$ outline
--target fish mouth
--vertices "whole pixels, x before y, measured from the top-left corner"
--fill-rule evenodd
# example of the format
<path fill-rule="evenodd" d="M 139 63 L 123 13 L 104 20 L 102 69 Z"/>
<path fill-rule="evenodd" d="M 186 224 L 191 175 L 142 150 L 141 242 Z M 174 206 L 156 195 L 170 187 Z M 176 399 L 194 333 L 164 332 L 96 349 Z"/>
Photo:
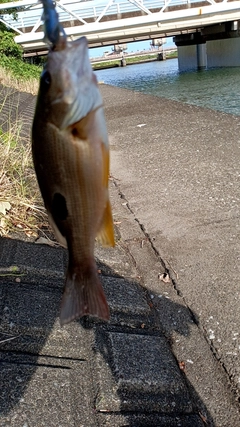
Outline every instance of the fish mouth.
<path fill-rule="evenodd" d="M 56 112 L 56 119 L 59 129 L 63 130 L 84 118 L 92 111 L 96 109 L 102 105 L 102 98 L 97 84 L 97 80 L 93 72 L 89 58 L 88 49 L 88 45 L 86 37 L 81 38 L 67 43 L 65 49 L 61 50 L 50 51 L 48 62 L 48 67 L 50 74 L 53 73 L 52 79 L 55 79 L 55 85 L 56 89 L 53 98 L 51 102 Z M 61 115 L 61 121 L 57 118 Z"/>

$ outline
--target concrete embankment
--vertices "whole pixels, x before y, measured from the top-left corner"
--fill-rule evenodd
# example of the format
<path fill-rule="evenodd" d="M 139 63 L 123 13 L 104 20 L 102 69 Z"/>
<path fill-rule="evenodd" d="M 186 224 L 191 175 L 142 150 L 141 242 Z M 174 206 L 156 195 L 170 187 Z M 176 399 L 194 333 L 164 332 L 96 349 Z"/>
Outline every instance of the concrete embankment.
<path fill-rule="evenodd" d="M 240 118 L 105 85 L 101 85 L 109 133 L 111 152 L 111 166 L 110 189 L 116 233 L 116 247 L 111 249 L 96 248 L 98 266 L 111 311 L 111 321 L 107 323 L 85 319 L 60 328 L 58 315 L 67 259 L 66 250 L 4 238 L 0 238 L 0 308 L 1 408 L 0 425 L 66 427 L 77 425 L 85 427 L 107 426 L 182 427 L 239 427 L 238 381 L 239 373 L 239 340 L 238 333 L 240 325 L 238 280 L 239 218 L 238 204 L 239 192 L 239 138 Z M 30 130 L 30 120 L 36 99 L 28 97 L 28 105 L 20 109 L 21 115 L 26 116 L 24 137 Z M 18 266 L 19 278 L 11 274 L 11 266 Z"/>
<path fill-rule="evenodd" d="M 113 87 L 101 85 L 111 144 L 111 171 L 117 187 L 128 209 L 144 233 L 156 256 L 170 272 L 171 282 L 164 285 L 158 279 L 156 258 L 152 257 L 152 263 L 146 262 L 143 255 L 138 261 L 144 284 L 153 297 L 152 302 L 156 309 L 161 323 L 168 332 L 176 358 L 185 361 L 187 377 L 211 413 L 216 426 L 239 426 L 239 419 L 234 402 L 240 395 L 239 377 L 240 369 L 240 289 L 239 285 L 240 267 L 240 174 L 239 169 L 240 147 L 240 118 L 231 115 Z M 191 310 L 193 323 L 188 323 L 184 318 L 185 309 Z M 129 233 L 129 247 L 141 257 L 141 249 L 136 249 Z M 126 226 L 124 215 L 121 219 L 120 230 Z M 170 305 L 173 310 L 166 308 Z"/>

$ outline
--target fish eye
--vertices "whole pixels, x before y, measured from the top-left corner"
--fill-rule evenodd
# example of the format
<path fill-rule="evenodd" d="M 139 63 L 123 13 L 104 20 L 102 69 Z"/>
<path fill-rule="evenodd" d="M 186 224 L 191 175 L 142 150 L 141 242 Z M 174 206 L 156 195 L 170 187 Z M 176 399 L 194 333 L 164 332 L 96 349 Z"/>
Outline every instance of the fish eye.
<path fill-rule="evenodd" d="M 51 82 L 51 77 L 50 73 L 46 70 L 44 71 L 43 72 L 41 76 L 41 84 L 43 84 L 46 88 L 46 89 L 50 86 Z"/>

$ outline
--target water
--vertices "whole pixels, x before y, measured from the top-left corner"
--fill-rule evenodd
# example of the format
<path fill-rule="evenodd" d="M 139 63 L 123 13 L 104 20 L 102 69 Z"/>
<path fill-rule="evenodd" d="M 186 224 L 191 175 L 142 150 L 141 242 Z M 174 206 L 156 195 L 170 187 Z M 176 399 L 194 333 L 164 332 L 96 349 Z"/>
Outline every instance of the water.
<path fill-rule="evenodd" d="M 240 115 L 240 67 L 235 67 L 212 69 L 195 72 L 194 71 L 181 73 L 178 70 L 178 64 L 177 59 L 172 59 L 161 62 L 157 61 L 148 63 L 96 71 L 97 76 L 99 81 L 104 81 L 104 83 L 162 97 L 212 109 L 236 115 Z"/>

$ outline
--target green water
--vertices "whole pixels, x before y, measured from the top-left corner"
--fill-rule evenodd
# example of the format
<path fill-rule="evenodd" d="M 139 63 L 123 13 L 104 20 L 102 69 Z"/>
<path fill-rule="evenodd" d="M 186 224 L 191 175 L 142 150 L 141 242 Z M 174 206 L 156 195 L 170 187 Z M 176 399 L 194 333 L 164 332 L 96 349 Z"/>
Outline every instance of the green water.
<path fill-rule="evenodd" d="M 178 64 L 177 59 L 173 59 L 160 62 L 155 62 L 103 70 L 95 71 L 99 81 L 116 86 L 130 89 L 157 96 L 179 101 L 220 111 L 236 115 L 240 115 L 240 67 L 212 69 L 201 71 L 180 73 L 178 70 Z"/>

